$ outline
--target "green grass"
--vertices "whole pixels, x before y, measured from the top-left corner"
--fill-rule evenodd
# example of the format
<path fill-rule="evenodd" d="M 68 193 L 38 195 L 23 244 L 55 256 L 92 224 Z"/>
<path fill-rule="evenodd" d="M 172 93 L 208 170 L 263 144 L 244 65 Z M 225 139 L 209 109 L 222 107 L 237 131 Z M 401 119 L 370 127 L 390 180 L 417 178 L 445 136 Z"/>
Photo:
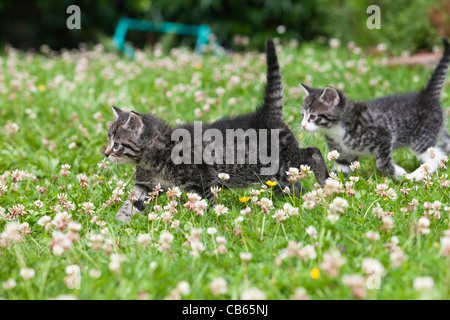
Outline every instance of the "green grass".
<path fill-rule="evenodd" d="M 123 166 L 102 170 L 96 165 L 102 160 L 101 149 L 106 140 L 107 122 L 113 120 L 111 105 L 139 112 L 152 112 L 172 125 L 196 120 L 211 121 L 226 116 L 253 111 L 261 100 L 265 74 L 264 55 L 253 53 L 237 54 L 225 57 L 197 56 L 183 50 L 157 58 L 150 54 L 133 62 L 114 54 L 102 52 L 99 48 L 85 53 L 73 52 L 51 58 L 43 55 L 11 52 L 0 57 L 0 129 L 0 165 L 1 181 L 9 187 L 0 197 L 0 207 L 6 209 L 0 220 L 0 231 L 7 225 L 6 216 L 14 205 L 23 204 L 27 213 L 17 219 L 21 223 L 28 222 L 31 234 L 22 236 L 23 240 L 0 248 L 0 299 L 47 299 L 70 294 L 80 299 L 162 299 L 176 296 L 174 290 L 181 281 L 189 282 L 190 290 L 180 297 L 187 299 L 239 299 L 248 288 L 258 288 L 269 299 L 290 299 L 297 287 L 303 287 L 311 299 L 353 299 L 351 288 L 343 284 L 343 276 L 357 274 L 366 277 L 361 265 L 364 258 L 376 258 L 386 270 L 378 289 L 367 289 L 367 299 L 389 299 L 450 298 L 450 259 L 442 255 L 440 242 L 449 226 L 448 213 L 444 208 L 450 206 L 448 190 L 440 186 L 439 178 L 450 170 L 436 172 L 431 178 L 432 186 L 426 189 L 422 182 L 393 181 L 376 171 L 374 157 L 360 159 L 361 168 L 352 175 L 359 177 L 354 198 L 342 193 L 326 198 L 324 205 L 308 210 L 302 207 L 303 199 L 271 196 L 270 189 L 260 196 L 272 198 L 275 208 L 265 215 L 259 207 L 248 202 L 252 210 L 251 218 L 244 217 L 238 233 L 235 220 L 246 206 L 237 198 L 250 195 L 250 190 L 225 190 L 221 203 L 229 208 L 228 214 L 217 216 L 211 208 L 201 217 L 179 205 L 172 220 L 179 220 L 180 229 L 173 228 L 161 220 L 149 221 L 147 216 L 155 203 L 150 204 L 145 213 L 124 224 L 113 219 L 121 203 L 102 206 L 111 196 L 119 180 L 125 183 L 123 201 L 133 186 L 133 167 Z M 386 66 L 379 63 L 384 57 L 356 55 L 344 49 L 337 50 L 309 44 L 297 49 L 286 47 L 279 54 L 285 88 L 285 119 L 297 135 L 302 146 L 317 145 L 325 156 L 329 151 L 321 135 L 302 132 L 300 128 L 301 82 L 317 87 L 332 85 L 342 88 L 353 100 L 365 100 L 389 94 L 419 90 L 427 82 L 432 71 L 422 67 Z M 58 257 L 50 247 L 55 226 L 47 230 L 36 222 L 44 216 L 55 217 L 60 193 L 66 193 L 73 206 L 70 219 L 80 223 L 79 240 Z M 424 202 L 442 202 L 440 219 L 430 218 L 430 234 L 420 235 L 414 234 L 414 226 L 424 214 Z M 277 258 L 288 245 L 288 240 L 314 246 L 317 257 L 303 260 L 294 256 L 277 263 Z M 345 260 L 336 278 L 327 275 L 322 265 L 324 253 L 338 249 Z M 327 218 L 327 206 L 337 196 L 347 199 L 349 206 L 334 225 Z M 398 267 L 393 267 L 386 245 L 394 235 L 398 238 L 400 247 L 408 259 Z M 420 164 L 409 149 L 394 152 L 394 161 L 411 173 Z M 200 240 L 205 248 L 197 258 L 192 257 L 190 247 L 183 244 L 193 228 L 203 228 Z M 81 272 L 80 289 L 69 289 L 64 280 L 68 265 L 79 265 Z M 299 213 L 280 224 L 271 216 L 287 202 L 299 208 Z M 371 211 L 378 204 L 387 212 L 393 212 L 393 228 L 389 231 L 379 230 L 383 223 Z M 111 253 L 104 249 L 96 250 L 91 246 L 90 236 L 100 234 L 110 241 Z M 223 277 L 227 283 L 227 292 L 214 297 L 209 287 L 212 279 Z M 384 182 L 396 191 L 397 199 L 392 200 L 375 194 L 376 185 Z M 175 236 L 168 252 L 159 251 L 159 237 L 164 229 Z M 430 276 L 434 282 L 433 289 L 426 291 L 413 289 L 414 279 Z M 82 212 L 82 204 L 89 201 L 95 205 L 94 214 L 104 225 L 91 222 L 92 217 Z M 13 183 L 10 171 L 25 170 L 35 176 Z M 111 254 L 122 254 L 124 259 L 118 272 L 110 270 Z M 215 254 L 217 247 L 216 236 L 225 236 L 227 253 Z M 35 277 L 25 281 L 19 274 L 24 267 L 35 269 Z M 149 234 L 153 239 L 146 249 L 137 240 L 138 234 Z M 88 188 L 81 188 L 76 176 L 82 173 L 89 177 Z M 401 212 L 414 199 L 420 200 L 416 210 L 408 213 Z M 378 231 L 381 239 L 371 242 L 365 236 L 368 231 Z M 311 175 L 303 184 L 308 191 L 314 189 L 315 178 Z M 304 230 L 311 225 L 316 228 L 318 235 L 314 240 Z M 63 163 L 72 166 L 66 178 L 59 173 Z M 245 264 L 240 257 L 241 252 L 252 252 L 252 259 Z M 444 108 L 450 104 L 447 84 L 442 99 Z M 5 128 L 13 122 L 20 130 L 10 135 Z M 13 278 L 17 286 L 8 290 L 2 283 Z M 166 205 L 168 201 L 164 191 L 157 200 L 159 205 Z M 91 278 L 88 272 L 93 269 L 101 271 L 101 277 Z M 321 271 L 319 277 L 313 280 L 311 272 L 315 267 Z M 218 230 L 213 237 L 206 232 L 211 226 Z M 241 81 L 234 86 L 229 80 L 237 75 Z M 42 200 L 43 208 L 35 209 L 35 200 Z M 195 101 L 201 90 L 206 97 L 201 101 Z M 404 186 L 411 190 L 404 196 L 399 190 Z M 44 194 L 39 193 L 37 185 L 47 187 Z M 226 89 L 222 96 L 215 92 L 218 87 Z M 344 186 L 348 178 L 339 177 Z M 330 169 L 334 163 L 326 161 Z"/>

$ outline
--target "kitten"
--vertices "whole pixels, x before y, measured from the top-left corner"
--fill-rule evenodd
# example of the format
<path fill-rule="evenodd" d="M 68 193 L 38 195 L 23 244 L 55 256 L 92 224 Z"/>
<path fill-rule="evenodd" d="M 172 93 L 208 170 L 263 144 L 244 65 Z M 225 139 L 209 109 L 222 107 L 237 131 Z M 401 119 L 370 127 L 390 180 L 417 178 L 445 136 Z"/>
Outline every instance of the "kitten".
<path fill-rule="evenodd" d="M 228 187 L 245 188 L 252 184 L 276 179 L 280 187 L 290 186 L 286 172 L 291 167 L 299 168 L 301 164 L 310 166 L 314 173 L 318 182 L 323 184 L 329 175 L 322 155 L 316 147 L 300 149 L 294 135 L 282 119 L 283 97 L 282 79 L 274 44 L 270 39 L 266 43 L 267 73 L 267 81 L 263 104 L 255 112 L 232 118 L 224 118 L 213 123 L 202 126 L 199 122 L 172 128 L 164 122 L 152 116 L 133 112 L 127 113 L 113 106 L 113 111 L 116 119 L 108 130 L 108 145 L 105 154 L 111 162 L 118 164 L 136 164 L 135 190 L 138 200 L 133 204 L 128 200 L 116 214 L 116 219 L 124 221 L 131 219 L 132 215 L 145 209 L 145 199 L 154 186 L 159 183 L 165 187 L 179 186 L 189 192 L 194 192 L 207 198 L 211 206 L 215 202 L 211 188 L 223 185 L 218 176 L 219 172 L 230 174 L 230 179 L 225 182 Z M 234 144 L 234 136 L 232 149 L 227 148 L 221 153 L 219 149 L 215 150 L 213 158 L 218 161 L 208 164 L 204 161 L 196 162 L 196 152 L 206 152 L 211 140 L 201 138 L 208 132 L 218 134 L 214 138 L 217 147 L 224 147 L 225 139 L 219 142 L 220 135 L 228 135 L 227 130 L 246 131 L 255 130 L 256 143 L 261 146 L 266 141 L 267 155 L 280 157 L 271 163 L 264 159 L 262 151 L 254 149 L 250 141 L 250 135 L 244 137 L 240 144 Z M 188 152 L 184 153 L 182 159 L 194 159 L 194 163 L 186 163 L 173 156 L 180 150 L 185 150 L 186 144 Z M 245 159 L 244 163 L 237 164 L 239 151 L 244 151 Z M 268 175 L 260 175 L 263 169 L 275 171 Z M 278 140 L 274 141 L 272 132 L 277 132 Z M 301 187 L 298 182 L 294 190 L 299 191 Z M 252 164 L 251 159 L 256 160 Z M 183 136 L 183 140 L 178 139 Z"/>
<path fill-rule="evenodd" d="M 440 106 L 439 98 L 446 76 L 450 60 L 450 46 L 447 40 L 443 39 L 444 53 L 431 78 L 426 88 L 417 93 L 410 93 L 394 95 L 364 102 L 351 102 L 342 92 L 331 87 L 323 89 L 314 89 L 301 84 L 306 94 L 302 107 L 303 119 L 301 123 L 302 128 L 308 131 L 318 131 L 324 133 L 329 149 L 338 151 L 340 156 L 337 162 L 337 169 L 346 174 L 350 171 L 349 165 L 360 156 L 371 154 L 375 154 L 376 160 L 376 167 L 384 174 L 388 174 L 394 177 L 403 176 L 414 181 L 422 180 L 425 176 L 421 167 L 409 174 L 401 167 L 393 163 L 391 153 L 393 149 L 408 146 L 415 152 L 420 160 L 429 165 L 429 174 L 433 173 L 438 168 L 441 157 L 445 156 L 445 152 L 450 152 L 450 136 L 445 130 L 443 124 L 443 112 Z"/>

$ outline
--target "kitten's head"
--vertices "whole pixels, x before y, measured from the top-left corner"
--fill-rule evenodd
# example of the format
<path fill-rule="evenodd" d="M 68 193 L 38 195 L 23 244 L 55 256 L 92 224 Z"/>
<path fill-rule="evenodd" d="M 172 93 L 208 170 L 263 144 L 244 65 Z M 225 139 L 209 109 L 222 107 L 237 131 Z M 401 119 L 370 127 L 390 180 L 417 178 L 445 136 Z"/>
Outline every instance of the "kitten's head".
<path fill-rule="evenodd" d="M 324 89 L 314 89 L 302 84 L 300 84 L 306 95 L 303 100 L 302 111 L 303 118 L 301 124 L 303 129 L 311 132 L 322 129 L 323 131 L 331 128 L 339 122 L 344 112 L 346 103 L 346 99 L 342 93 L 331 87 L 327 87 Z"/>
<path fill-rule="evenodd" d="M 112 162 L 116 164 L 137 164 L 137 163 L 141 156 L 141 149 L 139 139 L 144 130 L 144 121 L 141 115 L 134 112 L 127 113 L 115 107 L 112 108 L 115 117 L 115 121 L 111 125 L 108 131 L 108 145 L 104 153 L 107 158 Z"/>

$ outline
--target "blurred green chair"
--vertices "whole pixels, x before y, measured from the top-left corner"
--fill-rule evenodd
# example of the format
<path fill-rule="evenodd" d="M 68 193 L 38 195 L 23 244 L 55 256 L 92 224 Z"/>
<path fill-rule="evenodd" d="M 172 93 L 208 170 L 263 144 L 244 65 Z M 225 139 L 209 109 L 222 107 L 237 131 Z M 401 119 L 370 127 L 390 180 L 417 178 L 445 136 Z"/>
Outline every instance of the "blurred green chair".
<path fill-rule="evenodd" d="M 134 59 L 134 49 L 129 45 L 125 43 L 125 40 L 128 30 L 132 30 L 156 32 L 169 33 L 173 33 L 185 35 L 197 36 L 197 39 L 195 48 L 195 52 L 201 54 L 203 53 L 211 35 L 211 29 L 206 25 L 191 25 L 168 22 L 157 23 L 150 21 L 132 19 L 123 16 L 119 21 L 116 28 L 113 40 L 116 47 L 122 51 L 125 55 L 131 59 Z"/>

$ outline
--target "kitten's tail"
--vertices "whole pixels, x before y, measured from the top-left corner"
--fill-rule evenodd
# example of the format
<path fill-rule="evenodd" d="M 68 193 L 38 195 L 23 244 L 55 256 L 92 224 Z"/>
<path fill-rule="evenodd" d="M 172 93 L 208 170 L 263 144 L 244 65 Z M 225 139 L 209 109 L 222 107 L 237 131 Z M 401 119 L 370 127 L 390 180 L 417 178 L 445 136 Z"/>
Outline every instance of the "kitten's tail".
<path fill-rule="evenodd" d="M 283 88 L 280 68 L 276 52 L 274 42 L 270 39 L 266 39 L 266 50 L 267 72 L 267 81 L 265 91 L 264 100 L 264 104 L 261 109 L 261 113 L 266 117 L 275 117 L 282 118 L 283 100 Z"/>
<path fill-rule="evenodd" d="M 440 61 L 435 70 L 424 92 L 429 100 L 430 99 L 439 101 L 441 91 L 444 84 L 447 72 L 450 62 L 450 45 L 447 39 L 443 38 L 444 50 L 443 56 Z"/>

